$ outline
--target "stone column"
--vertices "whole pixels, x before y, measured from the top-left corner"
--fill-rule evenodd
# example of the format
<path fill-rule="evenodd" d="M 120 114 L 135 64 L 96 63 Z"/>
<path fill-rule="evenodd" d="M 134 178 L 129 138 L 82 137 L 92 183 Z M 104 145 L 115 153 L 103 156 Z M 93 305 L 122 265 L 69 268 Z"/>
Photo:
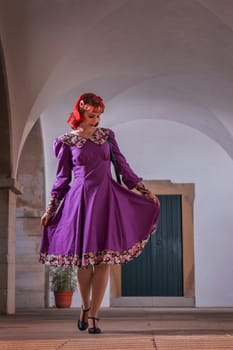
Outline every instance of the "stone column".
<path fill-rule="evenodd" d="M 0 314 L 11 314 L 15 313 L 15 234 L 16 212 L 16 199 L 17 195 L 22 193 L 22 188 L 16 180 L 11 178 L 1 178 L 0 183 L 0 254 Z"/>

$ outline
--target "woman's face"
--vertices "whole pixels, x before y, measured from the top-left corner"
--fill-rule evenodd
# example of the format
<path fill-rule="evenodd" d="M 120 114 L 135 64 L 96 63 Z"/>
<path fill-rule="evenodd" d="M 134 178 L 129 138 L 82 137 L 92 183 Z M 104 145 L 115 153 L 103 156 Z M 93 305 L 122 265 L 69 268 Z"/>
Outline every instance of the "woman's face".
<path fill-rule="evenodd" d="M 82 116 L 82 123 L 81 121 L 80 126 L 87 127 L 97 127 L 99 123 L 100 119 L 100 113 L 97 113 L 89 111 L 85 111 Z"/>

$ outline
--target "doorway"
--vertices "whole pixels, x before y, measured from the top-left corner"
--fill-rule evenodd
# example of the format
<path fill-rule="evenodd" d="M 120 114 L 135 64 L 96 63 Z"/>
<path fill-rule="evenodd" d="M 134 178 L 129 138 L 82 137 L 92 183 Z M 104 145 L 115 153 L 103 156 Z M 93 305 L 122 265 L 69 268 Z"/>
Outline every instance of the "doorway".
<path fill-rule="evenodd" d="M 183 296 L 183 272 L 182 249 L 182 232 L 181 199 L 181 195 L 163 195 L 159 197 L 161 208 L 161 212 L 156 234 L 152 235 L 148 243 L 140 256 L 128 264 L 122 265 L 121 274 L 121 296 Z"/>
<path fill-rule="evenodd" d="M 161 213 L 157 233 L 153 235 L 141 255 L 134 261 L 124 266 L 113 266 L 111 270 L 110 287 L 110 306 L 129 306 L 195 306 L 194 279 L 194 250 L 193 213 L 194 191 L 194 184 L 175 184 L 168 180 L 159 181 L 155 180 L 144 181 L 148 188 L 158 195 L 161 201 Z"/>

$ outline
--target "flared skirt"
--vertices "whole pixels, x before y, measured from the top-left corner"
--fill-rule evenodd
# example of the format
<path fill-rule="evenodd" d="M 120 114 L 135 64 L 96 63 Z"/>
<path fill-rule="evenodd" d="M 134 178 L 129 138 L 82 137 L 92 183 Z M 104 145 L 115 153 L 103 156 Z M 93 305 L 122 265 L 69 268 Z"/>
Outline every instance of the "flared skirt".
<path fill-rule="evenodd" d="M 71 266 L 76 265 L 82 268 L 92 265 L 103 263 L 112 264 L 118 264 L 125 263 L 140 255 L 151 234 L 155 232 L 159 216 L 160 208 L 151 201 L 137 193 L 131 191 L 115 182 L 112 178 L 106 179 L 97 185 L 92 182 L 79 183 L 75 181 L 65 197 L 57 211 L 43 230 L 40 251 L 40 262 L 54 266 Z"/>

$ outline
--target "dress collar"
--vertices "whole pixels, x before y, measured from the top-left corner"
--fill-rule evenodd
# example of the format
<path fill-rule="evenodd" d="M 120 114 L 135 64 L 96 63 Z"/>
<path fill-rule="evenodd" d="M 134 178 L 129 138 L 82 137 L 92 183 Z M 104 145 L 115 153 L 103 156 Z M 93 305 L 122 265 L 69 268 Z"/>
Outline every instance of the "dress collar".
<path fill-rule="evenodd" d="M 67 133 L 59 137 L 59 139 L 60 141 L 69 145 L 79 147 L 77 148 L 82 148 L 88 140 L 89 140 L 97 144 L 103 144 L 107 139 L 109 135 L 109 129 L 103 128 L 97 128 L 89 139 L 74 134 L 70 132 L 71 133 Z"/>

